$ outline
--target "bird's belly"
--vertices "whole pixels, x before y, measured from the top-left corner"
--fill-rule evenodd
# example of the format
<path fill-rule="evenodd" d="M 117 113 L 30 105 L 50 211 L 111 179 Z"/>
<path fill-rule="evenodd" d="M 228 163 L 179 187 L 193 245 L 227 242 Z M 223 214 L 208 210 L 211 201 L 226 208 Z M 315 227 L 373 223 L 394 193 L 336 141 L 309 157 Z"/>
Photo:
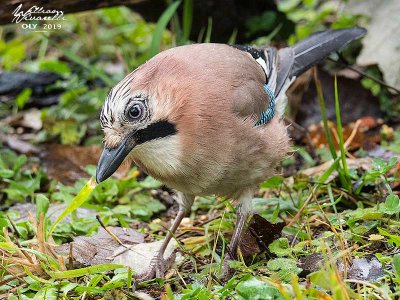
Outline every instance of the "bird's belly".
<path fill-rule="evenodd" d="M 214 161 L 210 163 L 208 168 L 204 166 L 208 163 L 203 162 L 203 166 L 191 169 L 186 172 L 180 172 L 173 174 L 161 174 L 153 170 L 144 168 L 148 174 L 159 180 L 169 187 L 177 190 L 183 193 L 199 196 L 215 195 L 228 197 L 229 198 L 234 197 L 244 189 L 256 186 L 268 177 L 274 175 L 275 171 L 275 167 L 267 163 L 269 159 L 265 159 L 256 161 L 249 160 L 238 162 L 231 165 L 219 164 Z"/>

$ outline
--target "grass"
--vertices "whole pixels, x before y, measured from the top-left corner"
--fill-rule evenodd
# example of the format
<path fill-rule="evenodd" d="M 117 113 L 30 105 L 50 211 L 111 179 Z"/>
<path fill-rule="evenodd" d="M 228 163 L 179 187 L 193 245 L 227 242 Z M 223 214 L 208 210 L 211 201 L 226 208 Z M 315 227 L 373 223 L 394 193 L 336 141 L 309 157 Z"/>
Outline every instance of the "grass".
<path fill-rule="evenodd" d="M 170 202 L 171 192 L 153 179 L 133 169 L 119 180 L 112 178 L 96 186 L 82 178 L 67 186 L 49 177 L 36 158 L 20 155 L 0 146 L 0 192 L 3 209 L 0 213 L 0 248 L 1 256 L 0 285 L 1 297 L 11 299 L 150 299 L 149 297 L 167 299 L 266 299 L 267 294 L 273 299 L 393 299 L 400 296 L 399 213 L 398 181 L 399 167 L 397 158 L 371 160 L 369 168 L 351 167 L 354 154 L 347 150 L 351 139 L 346 141 L 342 133 L 339 94 L 340 88 L 334 80 L 336 125 L 328 121 L 321 84 L 315 78 L 330 156 L 327 160 L 310 155 L 303 147 L 300 154 L 309 166 L 324 166 L 313 176 L 305 175 L 305 165 L 299 167 L 292 177 L 275 176 L 262 183 L 254 201 L 258 213 L 272 223 L 285 222 L 282 234 L 266 247 L 262 253 L 242 254 L 234 264 L 235 274 L 228 282 L 222 283 L 218 278 L 225 249 L 235 222 L 234 206 L 227 200 L 213 197 L 198 197 L 190 215 L 178 230 L 176 237 L 184 259 L 166 279 L 157 279 L 140 284 L 135 291 L 131 268 L 110 263 L 85 266 L 73 264 L 74 253 L 65 255 L 56 251 L 57 245 L 73 241 L 75 237 L 91 236 L 104 226 L 132 228 L 147 235 L 146 242 L 164 237 L 174 208 Z M 156 24 L 148 24 L 124 8 L 104 9 L 88 15 L 69 16 L 70 27 L 65 30 L 75 39 L 65 38 L 65 34 L 52 33 L 49 37 L 27 35 L 2 43 L 1 51 L 9 56 L 13 49 L 17 55 L 8 61 L 1 60 L 2 68 L 34 71 L 57 70 L 63 79 L 50 88 L 63 90 L 59 104 L 41 110 L 43 128 L 35 133 L 38 142 L 53 142 L 83 145 L 100 144 L 101 136 L 97 115 L 109 87 L 127 72 L 164 48 L 189 42 L 193 12 L 193 1 L 185 0 L 181 2 L 172 2 Z M 360 258 L 377 259 L 383 273 L 379 279 L 354 278 L 351 274 L 352 262 Z M 28 90 L 19 95 L 15 111 L 23 112 L 30 95 Z M 36 210 L 36 214 L 27 214 L 15 207 L 16 203 L 30 203 Z M 198 40 L 212 41 L 212 18 Z M 60 203 L 65 204 L 56 218 L 52 216 L 51 208 Z M 106 72 L 109 61 L 124 71 Z M 88 177 L 94 176 L 94 166 L 82 166 Z M 25 43 L 39 45 L 36 53 L 28 51 Z M 1 133 L 12 132 L 9 124 L 1 124 Z M 178 5 L 183 5 L 182 28 L 178 14 Z M 169 21 L 176 25 L 173 32 L 165 30 Z M 313 262 L 311 270 L 303 261 L 308 259 Z M 102 35 L 89 34 L 101 30 Z M 98 85 L 92 83 L 98 79 L 102 82 Z"/>
<path fill-rule="evenodd" d="M 398 255 L 393 256 L 400 242 L 396 233 L 399 227 L 399 200 L 390 187 L 395 177 L 387 175 L 397 162 L 376 160 L 371 169 L 360 175 L 364 184 L 384 185 L 389 193 L 384 202 L 369 205 L 363 202 L 364 191 L 360 190 L 356 207 L 346 208 L 354 194 L 328 180 L 334 171 L 339 169 L 339 155 L 324 172 L 316 178 L 308 178 L 271 180 L 263 184 L 263 194 L 269 194 L 269 198 L 255 198 L 259 212 L 270 218 L 275 214 L 276 221 L 285 220 L 290 222 L 284 230 L 284 237 L 276 240 L 268 247 L 270 253 L 268 259 L 265 254 L 257 255 L 249 265 L 243 259 L 235 263 L 236 275 L 229 281 L 222 285 L 217 278 L 223 251 L 220 247 L 228 242 L 224 239 L 232 229 L 235 216 L 229 203 L 222 199 L 198 199 L 193 225 L 202 216 L 207 216 L 208 222 L 200 222 L 197 226 L 181 227 L 181 233 L 187 236 L 179 239 L 186 258 L 185 268 L 178 271 L 177 276 L 163 281 L 155 280 L 139 285 L 138 290 L 154 296 L 162 294 L 165 299 L 202 299 L 231 297 L 237 299 L 254 299 L 267 293 L 279 299 L 314 299 L 323 297 L 327 299 L 374 299 L 371 294 L 386 300 L 398 293 Z M 138 295 L 129 288 L 132 284 L 130 270 L 116 264 L 101 264 L 88 267 L 68 269 L 59 255 L 54 254 L 52 237 L 58 237 L 66 228 L 59 221 L 87 200 L 94 205 L 102 189 L 109 189 L 116 184 L 120 184 L 118 198 L 123 198 L 124 193 L 129 193 L 129 189 L 122 189 L 130 180 L 130 186 L 141 184 L 134 179 L 126 179 L 122 183 L 112 179 L 107 182 L 108 187 L 95 187 L 89 183 L 78 193 L 79 189 L 72 192 L 78 194 L 56 221 L 50 221 L 46 216 L 48 210 L 49 200 L 40 194 L 36 198 L 37 216 L 26 221 L 15 221 L 17 215 L 10 211 L 6 219 L 0 219 L 11 231 L 4 230 L 1 245 L 4 271 L 2 285 L 5 290 L 18 291 L 18 297 L 42 296 L 50 299 L 58 294 L 61 299 L 68 299 L 106 295 L 109 291 L 120 290 L 125 297 Z M 386 268 L 386 273 L 379 281 L 373 282 L 357 279 L 349 279 L 338 269 L 337 261 L 342 261 L 347 269 L 355 257 L 376 256 L 384 265 L 391 264 L 394 269 Z M 320 269 L 306 276 L 308 284 L 304 285 L 304 277 L 300 276 L 301 268 L 297 266 L 300 258 L 317 254 L 322 256 Z M 153 221 L 148 224 L 149 231 L 154 233 L 160 230 Z M 277 211 L 271 195 L 279 196 Z M 374 198 L 384 200 L 384 195 L 379 196 L 379 189 Z M 158 185 L 144 183 L 143 186 L 156 188 Z M 376 247 L 377 243 L 385 243 L 387 248 Z M 15 177 L 22 176 L 16 168 Z M 50 204 L 54 201 L 50 193 Z M 108 225 L 113 223 L 104 219 Z M 92 195 L 87 194 L 94 188 Z M 74 223 L 81 221 L 73 218 Z M 28 233 L 23 234 L 23 227 Z"/>

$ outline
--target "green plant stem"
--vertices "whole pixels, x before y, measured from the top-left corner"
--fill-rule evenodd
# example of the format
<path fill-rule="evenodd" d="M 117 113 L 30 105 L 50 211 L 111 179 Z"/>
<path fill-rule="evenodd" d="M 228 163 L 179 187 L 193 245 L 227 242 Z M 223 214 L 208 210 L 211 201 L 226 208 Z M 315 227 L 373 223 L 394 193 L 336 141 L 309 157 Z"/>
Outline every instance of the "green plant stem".
<path fill-rule="evenodd" d="M 160 47 L 163 33 L 167 26 L 170 20 L 171 20 L 175 13 L 181 2 L 180 1 L 176 1 L 171 4 L 163 13 L 160 17 L 157 23 L 153 36 L 149 52 L 149 56 L 151 57 L 155 55 L 160 51 Z"/>
<path fill-rule="evenodd" d="M 193 16 L 193 0 L 184 0 L 183 7 L 183 22 L 182 26 L 183 32 L 183 39 L 182 43 L 187 43 L 189 40 L 191 31 Z"/>
<path fill-rule="evenodd" d="M 334 146 L 333 140 L 329 130 L 327 114 L 326 109 L 325 100 L 323 95 L 321 83 L 317 77 L 316 72 L 315 73 L 315 83 L 320 106 L 322 119 L 325 132 L 327 138 L 330 151 L 333 159 L 337 159 L 337 155 Z"/>
<path fill-rule="evenodd" d="M 325 101 L 322 90 L 322 86 L 317 76 L 317 72 L 315 70 L 314 75 L 315 83 L 318 97 L 320 106 L 323 124 L 329 147 L 329 149 L 333 159 L 336 160 L 337 156 L 334 145 L 333 141 L 329 128 L 327 115 Z M 343 174 L 343 170 L 338 163 L 337 168 L 337 169 L 339 176 L 340 181 L 343 187 L 348 187 L 347 182 Z"/>
<path fill-rule="evenodd" d="M 344 180 L 346 181 L 345 186 L 347 190 L 351 191 L 350 177 L 347 164 L 346 157 L 346 151 L 344 145 L 343 131 L 342 127 L 341 116 L 339 100 L 338 92 L 337 77 L 335 74 L 334 81 L 334 87 L 335 105 L 336 119 L 337 125 L 337 129 L 339 140 L 339 145 L 341 154 L 341 158 L 344 174 Z"/>

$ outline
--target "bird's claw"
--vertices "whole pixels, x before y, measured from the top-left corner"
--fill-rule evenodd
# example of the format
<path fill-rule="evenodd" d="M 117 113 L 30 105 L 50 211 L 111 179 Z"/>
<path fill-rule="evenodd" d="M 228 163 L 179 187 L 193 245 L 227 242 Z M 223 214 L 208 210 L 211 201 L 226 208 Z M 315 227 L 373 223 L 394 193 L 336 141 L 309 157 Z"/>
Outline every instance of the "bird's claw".
<path fill-rule="evenodd" d="M 139 275 L 136 280 L 136 283 L 138 283 L 156 278 L 164 278 L 165 271 L 169 269 L 169 268 L 175 260 L 177 254 L 173 253 L 166 259 L 164 258 L 162 254 L 158 253 L 151 260 L 148 271 L 142 275 Z"/>
<path fill-rule="evenodd" d="M 233 276 L 234 272 L 234 271 L 229 265 L 231 261 L 234 261 L 229 253 L 226 253 L 224 257 L 224 259 L 220 276 L 220 279 L 223 281 L 227 281 Z"/>

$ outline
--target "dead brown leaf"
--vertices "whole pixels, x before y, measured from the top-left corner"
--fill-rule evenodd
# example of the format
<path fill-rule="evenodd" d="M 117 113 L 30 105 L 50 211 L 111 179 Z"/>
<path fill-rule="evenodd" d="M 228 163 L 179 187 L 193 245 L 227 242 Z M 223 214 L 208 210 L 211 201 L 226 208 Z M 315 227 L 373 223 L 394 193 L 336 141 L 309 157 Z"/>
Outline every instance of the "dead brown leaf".
<path fill-rule="evenodd" d="M 375 282 L 381 277 L 385 276 L 385 272 L 383 267 L 381 263 L 376 257 L 372 256 L 371 257 L 359 258 L 352 259 L 352 263 L 350 267 L 347 271 L 347 278 L 349 279 L 366 281 L 367 282 Z M 343 272 L 344 268 L 343 263 L 339 261 L 338 266 L 339 271 Z"/>
<path fill-rule="evenodd" d="M 239 246 L 241 252 L 244 258 L 247 260 L 251 259 L 254 255 L 264 251 L 268 251 L 268 245 L 281 236 L 282 229 L 287 225 L 283 222 L 274 224 L 269 222 L 264 218 L 257 214 L 254 214 L 251 220 L 247 229 L 243 232 Z"/>
<path fill-rule="evenodd" d="M 298 267 L 299 267 L 303 270 L 300 275 L 300 276 L 305 277 L 309 274 L 316 271 L 320 270 L 322 265 L 324 261 L 323 255 L 319 253 L 314 253 L 309 255 L 300 257 L 298 263 Z"/>
<path fill-rule="evenodd" d="M 105 263 L 110 263 L 113 259 L 114 252 L 120 245 L 106 230 L 100 227 L 97 233 L 89 237 L 83 236 L 75 237 L 70 244 L 64 244 L 56 249 L 58 253 L 62 253 L 66 255 L 69 251 L 71 243 L 72 248 L 72 256 L 75 261 L 83 265 L 95 265 Z M 113 227 L 107 227 L 123 244 L 127 246 L 144 243 L 145 234 L 139 233 L 134 230 L 129 228 Z"/>
<path fill-rule="evenodd" d="M 40 130 L 42 127 L 41 112 L 38 108 L 33 108 L 16 114 L 14 114 L 4 119 L 3 122 L 13 127 L 22 127 L 32 129 L 36 131 Z"/>
<path fill-rule="evenodd" d="M 69 254 L 72 248 L 72 258 L 77 264 L 87 266 L 105 263 L 112 263 L 124 265 L 132 268 L 133 272 L 137 275 L 143 274 L 148 270 L 151 260 L 159 250 L 163 241 L 158 241 L 145 243 L 145 239 L 146 235 L 138 232 L 130 228 L 112 227 L 107 227 L 107 230 L 112 231 L 112 236 L 105 229 L 101 227 L 97 233 L 89 237 L 81 236 L 75 237 L 71 243 L 62 245 L 56 248 L 57 253 L 65 256 Z M 166 262 L 166 270 L 170 267 L 175 260 L 175 256 L 174 252 L 177 246 L 176 240 L 172 240 L 169 244 L 164 254 Z"/>
<path fill-rule="evenodd" d="M 357 122 L 353 122 L 347 125 L 343 128 L 343 136 L 345 141 L 352 137 L 350 144 L 348 146 L 348 150 L 356 150 L 360 148 L 369 148 L 373 145 L 378 144 L 381 140 L 381 136 L 379 131 L 379 127 L 384 123 L 381 119 L 375 119 L 369 116 L 358 119 L 358 125 Z M 312 144 L 317 148 L 328 147 L 328 142 L 323 125 L 321 123 L 317 124 L 309 125 L 308 130 Z M 330 133 L 333 138 L 334 145 L 336 150 L 340 149 L 339 148 L 339 142 L 338 135 L 335 124 L 329 122 Z"/>
<path fill-rule="evenodd" d="M 100 156 L 103 147 L 97 145 L 89 146 L 78 146 L 68 145 L 50 144 L 46 146 L 46 150 L 41 154 L 41 159 L 49 178 L 58 180 L 64 184 L 73 184 L 77 179 L 84 178 L 88 178 L 89 176 L 85 170 L 85 166 L 90 165 L 96 165 Z M 118 178 L 124 177 L 130 169 L 129 165 L 123 164 L 117 171 L 115 175 Z"/>

